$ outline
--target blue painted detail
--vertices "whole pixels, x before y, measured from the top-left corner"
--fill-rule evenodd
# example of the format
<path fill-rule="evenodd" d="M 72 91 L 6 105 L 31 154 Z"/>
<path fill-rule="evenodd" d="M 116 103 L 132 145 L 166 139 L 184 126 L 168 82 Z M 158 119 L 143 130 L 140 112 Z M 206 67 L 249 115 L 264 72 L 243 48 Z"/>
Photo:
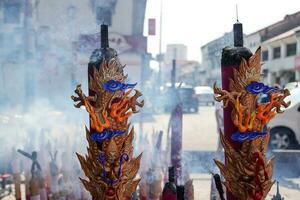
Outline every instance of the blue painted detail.
<path fill-rule="evenodd" d="M 122 165 L 124 161 L 128 162 L 129 160 L 129 155 L 125 153 L 123 153 L 120 157 L 120 164 L 117 175 L 118 175 L 118 177 L 119 179 L 121 175 L 121 171 Z"/>
<path fill-rule="evenodd" d="M 255 81 L 250 84 L 246 86 L 246 90 L 251 93 L 254 94 L 258 94 L 260 93 L 267 94 L 271 92 L 275 92 L 279 90 L 278 89 L 274 87 L 270 87 L 264 84 L 265 83 L 255 82 Z"/>
<path fill-rule="evenodd" d="M 266 132 L 256 132 L 249 131 L 245 132 L 237 132 L 233 134 L 232 133 L 231 139 L 234 141 L 244 142 L 245 140 L 249 140 L 254 139 L 258 137 L 262 137 L 266 135 L 268 133 Z"/>
<path fill-rule="evenodd" d="M 91 135 L 91 139 L 94 141 L 99 142 L 105 141 L 103 140 L 114 138 L 112 137 L 123 135 L 126 131 L 115 130 L 105 129 L 103 129 L 105 130 L 100 133 L 99 132 L 95 132 Z"/>
<path fill-rule="evenodd" d="M 98 158 L 101 164 L 105 164 L 105 155 L 102 153 L 101 152 Z"/>
<path fill-rule="evenodd" d="M 119 81 L 114 80 L 111 80 L 107 81 L 107 82 L 103 84 L 103 87 L 106 91 L 113 92 L 120 90 L 124 90 L 128 89 L 133 88 L 137 85 L 137 83 L 131 84 L 123 83 Z"/>
<path fill-rule="evenodd" d="M 120 165 L 117 173 L 118 177 L 117 179 L 112 179 L 108 177 L 107 178 L 107 174 L 105 170 L 105 156 L 103 152 L 98 156 L 98 159 L 102 167 L 101 177 L 103 181 L 107 183 L 107 184 L 111 186 L 115 184 L 119 181 L 121 174 L 122 164 L 129 161 L 129 155 L 125 153 L 124 153 L 120 156 L 119 161 Z"/>

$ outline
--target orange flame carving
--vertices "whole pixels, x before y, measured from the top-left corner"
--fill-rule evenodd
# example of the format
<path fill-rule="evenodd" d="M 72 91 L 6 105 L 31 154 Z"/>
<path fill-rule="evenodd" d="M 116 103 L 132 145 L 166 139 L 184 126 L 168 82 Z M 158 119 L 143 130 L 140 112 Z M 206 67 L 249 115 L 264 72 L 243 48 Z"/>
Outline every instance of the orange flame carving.
<path fill-rule="evenodd" d="M 112 104 L 111 109 L 110 115 L 118 122 L 122 123 L 123 122 L 127 120 L 132 114 L 132 112 L 126 112 L 130 109 L 129 105 L 131 97 L 128 97 L 128 96 L 132 90 L 126 92 L 124 96 L 119 102 Z"/>
<path fill-rule="evenodd" d="M 265 104 L 262 104 L 258 105 L 258 109 L 257 118 L 261 120 L 263 124 L 264 124 L 268 123 L 271 119 L 275 117 L 276 113 L 277 114 L 275 109 L 277 104 L 278 104 L 278 98 L 282 95 L 275 93 L 270 95 L 270 102 Z"/>
<path fill-rule="evenodd" d="M 102 112 L 102 117 L 104 118 L 100 118 L 100 112 L 99 114 L 95 112 L 94 108 L 86 101 L 85 102 L 85 106 L 87 111 L 90 115 L 90 119 L 91 127 L 97 131 L 98 132 L 102 132 L 105 128 L 109 128 L 110 127 L 110 123 L 107 117 L 107 112 L 105 111 Z"/>
<path fill-rule="evenodd" d="M 242 105 L 240 102 L 240 97 L 238 96 L 235 103 L 235 108 L 237 112 L 235 115 L 234 119 L 233 121 L 235 126 L 238 127 L 238 128 L 240 132 L 244 132 L 248 130 L 251 131 L 253 130 L 253 126 L 256 116 L 255 112 L 250 112 L 252 113 L 246 112 L 245 112 L 247 107 Z"/>

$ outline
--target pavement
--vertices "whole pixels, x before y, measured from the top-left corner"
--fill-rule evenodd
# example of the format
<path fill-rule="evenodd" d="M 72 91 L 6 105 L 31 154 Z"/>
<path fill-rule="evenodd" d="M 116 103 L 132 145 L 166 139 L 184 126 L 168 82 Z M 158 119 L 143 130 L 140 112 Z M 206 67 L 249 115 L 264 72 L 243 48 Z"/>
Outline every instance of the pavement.
<path fill-rule="evenodd" d="M 198 113 L 189 113 L 183 115 L 183 150 L 194 151 L 215 151 L 217 147 L 218 137 L 217 130 L 217 126 L 215 118 L 215 113 L 214 115 L 215 110 L 214 106 L 206 106 L 204 107 L 200 107 Z M 160 114 L 155 116 L 154 117 L 154 121 L 149 122 L 143 124 L 143 133 L 151 133 L 155 130 L 162 130 L 167 133 L 169 119 L 171 114 Z M 136 130 L 141 130 L 138 123 L 134 125 Z"/>
<path fill-rule="evenodd" d="M 212 106 L 204 106 L 199 108 L 199 112 L 195 114 L 184 114 L 183 119 L 183 150 L 187 152 L 198 151 L 202 151 L 203 154 L 207 153 L 212 154 L 217 148 L 218 139 L 217 126 L 214 111 L 215 113 L 215 108 Z M 210 199 L 211 175 L 207 172 L 216 169 L 210 155 L 209 160 L 200 161 L 202 164 L 197 163 L 196 169 L 193 165 L 192 174 L 189 176 L 193 179 L 195 196 L 195 200 L 206 200 Z M 280 192 L 282 196 L 286 200 L 300 200 L 300 177 L 286 178 L 282 178 L 281 176 L 280 180 Z M 169 114 L 162 114 L 154 116 L 154 122 L 148 123 L 144 123 L 143 127 L 143 131 L 147 133 L 151 133 L 155 130 L 162 130 L 165 132 L 167 131 L 169 118 L 170 118 Z M 271 200 L 276 193 L 276 185 L 275 183 L 266 199 Z M 138 123 L 134 127 L 139 128 Z M 204 171 L 208 171 L 205 173 Z"/>
<path fill-rule="evenodd" d="M 194 189 L 194 195 L 195 193 L 194 199 L 197 200 L 209 200 L 210 198 L 211 177 L 211 175 L 206 173 L 198 173 L 194 174 L 191 174 L 191 178 L 193 179 Z M 300 190 L 286 186 L 280 185 L 280 193 L 284 200 L 299 200 L 300 198 Z M 271 200 L 274 194 L 275 195 L 276 193 L 276 184 L 274 184 L 266 199 L 267 200 Z M 300 178 L 296 178 L 292 179 L 288 179 L 291 181 L 295 184 L 300 184 Z"/>

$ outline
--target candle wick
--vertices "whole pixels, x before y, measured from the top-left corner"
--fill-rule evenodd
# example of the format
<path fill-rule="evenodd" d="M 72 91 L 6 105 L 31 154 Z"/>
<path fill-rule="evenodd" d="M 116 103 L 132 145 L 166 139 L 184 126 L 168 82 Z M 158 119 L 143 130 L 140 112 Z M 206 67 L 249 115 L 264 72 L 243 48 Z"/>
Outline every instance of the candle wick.
<path fill-rule="evenodd" d="M 238 4 L 236 4 L 236 16 L 237 22 L 239 22 L 238 11 Z"/>

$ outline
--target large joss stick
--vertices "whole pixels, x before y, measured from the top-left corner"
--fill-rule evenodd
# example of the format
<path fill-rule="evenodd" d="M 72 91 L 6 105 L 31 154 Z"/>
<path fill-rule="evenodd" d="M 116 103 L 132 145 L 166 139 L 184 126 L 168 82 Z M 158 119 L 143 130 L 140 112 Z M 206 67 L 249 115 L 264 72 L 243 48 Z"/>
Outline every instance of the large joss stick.
<path fill-rule="evenodd" d="M 183 127 L 182 120 L 183 117 L 182 104 L 180 103 L 176 105 L 171 114 L 171 165 L 176 168 L 175 169 L 175 184 L 178 184 L 179 179 L 183 178 L 182 177 L 182 159 L 181 161 L 182 153 L 182 125 Z"/>
<path fill-rule="evenodd" d="M 12 156 L 12 169 L 14 182 L 15 192 L 15 199 L 17 200 L 21 200 L 21 173 L 20 164 L 20 160 L 17 156 L 17 153 L 15 149 L 13 149 Z"/>
<path fill-rule="evenodd" d="M 234 41 L 235 47 L 227 47 L 223 49 L 221 62 L 222 76 L 222 89 L 218 88 L 215 84 L 214 89 L 217 101 L 223 101 L 224 107 L 224 134 L 221 134 L 221 139 L 225 152 L 225 164 L 215 160 L 216 163 L 225 179 L 224 184 L 227 190 L 227 200 L 233 200 L 237 199 L 244 200 L 260 200 L 265 199 L 274 182 L 272 181 L 273 159 L 267 160 L 266 155 L 270 135 L 269 131 L 266 127 L 267 123 L 278 113 L 282 112 L 281 107 L 288 107 L 289 103 L 284 102 L 284 98 L 289 95 L 289 90 L 280 90 L 276 88 L 268 86 L 260 82 L 261 76 L 261 50 L 259 47 L 253 56 L 248 48 L 243 47 L 243 41 L 242 24 L 236 23 L 234 26 Z M 269 101 L 266 103 L 259 103 L 258 100 L 261 94 L 268 94 Z"/>
<path fill-rule="evenodd" d="M 89 192 L 94 200 L 118 200 L 129 199 L 136 188 L 140 180 L 135 178 L 140 166 L 141 154 L 136 158 L 133 157 L 133 148 L 132 144 L 134 135 L 134 131 L 128 122 L 129 117 L 133 114 L 138 112 L 138 107 L 142 107 L 144 103 L 137 100 L 142 94 L 137 90 L 133 89 L 136 84 L 130 84 L 125 82 L 127 78 L 123 71 L 124 66 L 120 62 L 117 55 L 117 52 L 108 46 L 108 29 L 107 25 L 101 25 L 101 48 L 94 51 L 91 57 L 88 69 L 89 81 L 88 85 L 89 89 L 89 94 L 87 97 L 82 91 L 79 84 L 74 92 L 79 96 L 72 96 L 72 99 L 76 102 L 75 106 L 78 107 L 84 106 L 90 117 L 90 129 L 86 129 L 86 137 L 89 145 L 87 149 L 88 153 L 85 157 L 79 154 L 77 154 L 79 160 L 82 168 L 88 180 L 81 179 L 82 183 Z"/>
<path fill-rule="evenodd" d="M 31 178 L 29 182 L 30 194 L 30 200 L 46 200 L 47 198 L 47 196 L 44 183 L 44 179 L 42 175 L 42 170 L 40 165 L 37 159 L 38 158 L 37 153 L 38 152 L 34 151 L 30 154 L 22 150 L 18 149 L 17 151 L 21 154 L 26 157 L 32 161 L 31 170 Z"/>
<path fill-rule="evenodd" d="M 182 179 L 182 162 L 181 158 L 182 150 L 182 139 L 183 115 L 182 104 L 181 99 L 180 99 L 178 90 L 176 87 L 176 60 L 174 59 L 173 58 L 172 63 L 171 79 L 172 89 L 172 93 L 173 97 L 172 104 L 172 109 L 170 122 L 171 128 L 171 156 L 170 154 L 171 160 L 171 166 L 175 167 L 175 184 L 178 184 L 179 179 Z"/>
<path fill-rule="evenodd" d="M 165 184 L 162 195 L 162 200 L 177 200 L 177 188 L 175 182 L 175 168 L 173 167 L 169 167 L 168 174 L 168 182 Z"/>

